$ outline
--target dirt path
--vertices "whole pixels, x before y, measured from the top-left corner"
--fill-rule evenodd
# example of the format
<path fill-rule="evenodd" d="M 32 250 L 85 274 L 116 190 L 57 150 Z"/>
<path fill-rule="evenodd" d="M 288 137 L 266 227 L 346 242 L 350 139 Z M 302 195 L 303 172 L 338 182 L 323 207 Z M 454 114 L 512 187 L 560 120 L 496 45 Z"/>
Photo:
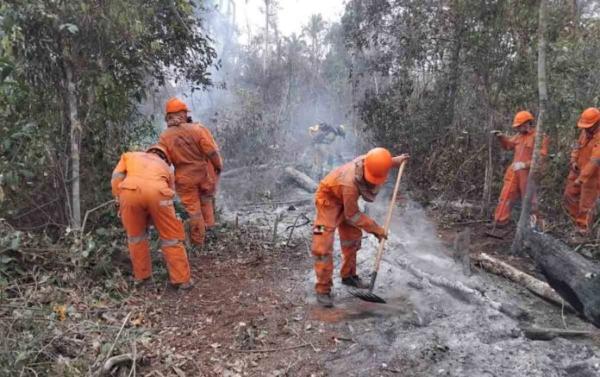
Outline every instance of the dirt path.
<path fill-rule="evenodd" d="M 225 235 L 224 230 L 219 240 L 208 247 L 203 255 L 191 257 L 193 278 L 197 285 L 190 291 L 180 292 L 164 289 L 147 289 L 139 303 L 145 310 L 145 325 L 155 333 L 155 340 L 146 347 L 150 352 L 147 362 L 146 372 L 157 369 L 176 376 L 179 370 L 189 376 L 235 376 L 239 375 L 262 376 L 319 374 L 321 367 L 314 355 L 316 350 L 329 347 L 326 337 L 307 322 L 308 307 L 305 303 L 304 272 L 309 266 L 304 245 L 292 248 L 266 246 L 268 235 L 257 228 L 242 228 Z"/>

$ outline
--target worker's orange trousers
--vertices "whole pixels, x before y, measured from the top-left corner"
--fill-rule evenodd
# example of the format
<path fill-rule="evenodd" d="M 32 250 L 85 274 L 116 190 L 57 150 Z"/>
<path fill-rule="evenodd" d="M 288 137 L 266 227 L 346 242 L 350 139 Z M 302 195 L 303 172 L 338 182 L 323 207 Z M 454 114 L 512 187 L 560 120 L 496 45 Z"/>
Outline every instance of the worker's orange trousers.
<path fill-rule="evenodd" d="M 161 242 L 161 248 L 167 267 L 171 284 L 178 284 L 190 282 L 190 269 L 187 255 L 183 245 L 184 231 L 182 223 L 176 216 L 172 198 L 174 192 L 168 188 L 157 189 L 149 187 L 135 189 L 122 189 L 119 195 L 120 213 L 122 222 L 128 237 L 128 243 L 133 269 L 133 275 L 136 280 L 143 280 L 151 277 L 152 268 L 147 230 L 149 220 L 151 219 L 159 234 Z"/>
<path fill-rule="evenodd" d="M 187 184 L 176 184 L 178 195 L 189 216 L 190 232 L 191 242 L 195 245 L 202 246 L 204 243 L 206 230 L 215 226 L 214 204 L 215 196 L 215 189 L 216 185 L 203 183 L 199 184 Z"/>
<path fill-rule="evenodd" d="M 315 288 L 317 293 L 329 293 L 333 284 L 332 280 L 333 270 L 333 253 L 335 229 L 337 228 L 339 233 L 342 255 L 342 262 L 340 273 L 342 279 L 356 275 L 356 255 L 361 246 L 362 231 L 344 220 L 342 206 L 332 205 L 326 201 L 317 201 L 316 216 L 313 229 L 312 252 L 315 259 L 314 266 L 316 277 L 316 284 Z"/>
<path fill-rule="evenodd" d="M 510 221 L 511 215 L 511 211 L 515 203 L 520 199 L 525 197 L 529 171 L 528 169 L 522 169 L 514 172 L 511 165 L 506 172 L 504 178 L 504 183 L 501 192 L 498 204 L 495 211 L 494 218 L 495 222 L 499 225 L 505 225 Z M 532 213 L 539 215 L 537 212 L 537 202 L 535 192 L 532 201 Z"/>
<path fill-rule="evenodd" d="M 568 176 L 563 198 L 563 203 L 566 210 L 576 225 L 582 232 L 586 233 L 590 231 L 596 214 L 596 204 L 599 194 L 597 179 L 591 179 L 581 185 L 575 185 L 575 182 L 578 177 L 577 173 L 570 171 Z"/>

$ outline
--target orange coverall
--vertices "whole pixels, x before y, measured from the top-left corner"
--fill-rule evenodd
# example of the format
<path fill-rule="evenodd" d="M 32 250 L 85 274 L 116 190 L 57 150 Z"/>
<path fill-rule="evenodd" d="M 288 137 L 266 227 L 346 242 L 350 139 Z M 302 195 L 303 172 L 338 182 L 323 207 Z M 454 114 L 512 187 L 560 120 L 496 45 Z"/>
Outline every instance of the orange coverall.
<path fill-rule="evenodd" d="M 499 203 L 496 208 L 494 218 L 496 223 L 500 225 L 504 225 L 508 223 L 510 219 L 512 207 L 517 200 L 524 197 L 526 190 L 530 164 L 533 156 L 534 142 L 536 131 L 532 130 L 525 134 L 519 134 L 509 137 L 503 135 L 499 137 L 502 148 L 508 150 L 514 150 L 514 155 L 513 162 L 507 169 L 504 178 L 504 184 L 500 194 Z M 543 160 L 548 154 L 548 147 L 549 141 L 548 137 L 544 134 L 540 154 Z M 516 162 L 525 163 L 525 168 L 515 171 L 513 168 Z M 535 195 L 534 194 L 532 212 L 537 213 L 537 204 Z"/>
<path fill-rule="evenodd" d="M 572 151 L 570 160 L 571 164 L 576 163 L 580 170 L 577 172 L 571 169 L 568 176 L 564 194 L 564 204 L 567 211 L 580 230 L 584 232 L 588 232 L 593 224 L 596 202 L 600 192 L 600 168 L 600 132 L 596 132 L 591 138 L 584 129 L 582 130 L 579 137 L 578 141 Z M 575 181 L 579 178 L 581 185 L 575 185 Z"/>
<path fill-rule="evenodd" d="M 174 126 L 170 126 L 160 135 L 160 143 L 166 146 L 169 155 L 175 167 L 175 175 L 176 191 L 190 218 L 190 235 L 192 243 L 196 245 L 203 245 L 205 236 L 205 229 L 215 226 L 214 207 L 214 198 L 218 182 L 218 176 L 223 166 L 217 145 L 210 131 L 199 123 L 181 123 Z"/>
<path fill-rule="evenodd" d="M 316 287 L 317 293 L 324 294 L 329 293 L 332 287 L 334 234 L 337 227 L 339 234 L 343 260 L 340 273 L 343 278 L 356 276 L 356 253 L 361 248 L 362 230 L 371 233 L 384 231 L 375 221 L 360 211 L 358 207 L 358 200 L 361 195 L 366 201 L 372 202 L 379 191 L 377 187 L 368 188 L 363 178 L 363 156 L 332 171 L 321 181 L 315 196 L 316 214 L 313 231 L 312 252 L 315 259 L 314 266 L 317 280 Z"/>
<path fill-rule="evenodd" d="M 190 282 L 190 269 L 186 252 L 182 242 L 184 238 L 184 232 L 182 223 L 176 216 L 173 204 L 173 177 L 169 166 L 159 157 L 153 153 L 137 152 L 129 152 L 123 154 L 113 173 L 111 183 L 113 195 L 118 198 L 120 209 L 120 216 L 128 237 L 128 243 L 133 269 L 134 279 L 143 280 L 151 277 L 152 268 L 147 230 L 149 219 L 153 222 L 159 234 L 161 241 L 161 247 L 172 285 Z"/>

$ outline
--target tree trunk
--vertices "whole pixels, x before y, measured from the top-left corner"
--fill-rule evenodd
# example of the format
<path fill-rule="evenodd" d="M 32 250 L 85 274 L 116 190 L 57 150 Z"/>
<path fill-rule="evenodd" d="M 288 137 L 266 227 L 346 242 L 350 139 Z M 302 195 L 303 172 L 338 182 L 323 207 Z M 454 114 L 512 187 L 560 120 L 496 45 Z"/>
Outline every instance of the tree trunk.
<path fill-rule="evenodd" d="M 81 228 L 81 208 L 80 185 L 80 148 L 82 127 L 78 116 L 77 105 L 76 86 L 74 81 L 73 70 L 69 63 L 65 63 L 66 83 L 66 93 L 67 99 L 66 103 L 67 107 L 66 112 L 69 116 L 70 128 L 70 149 L 71 171 L 70 179 L 71 181 L 71 226 L 75 231 Z"/>
<path fill-rule="evenodd" d="M 494 112 L 490 111 L 490 116 L 489 123 L 487 160 L 486 164 L 484 180 L 484 185 L 482 199 L 482 216 L 487 219 L 490 216 L 491 206 L 493 175 L 493 151 L 494 135 L 490 133 L 494 128 L 494 118 L 493 113 Z"/>
<path fill-rule="evenodd" d="M 540 151 L 543 134 L 543 122 L 548 99 L 546 76 L 546 40 L 545 36 L 546 28 L 546 0 L 541 0 L 539 8 L 538 49 L 538 80 L 539 102 L 539 111 L 537 119 L 537 123 L 533 157 L 528 178 L 528 183 L 525 195 L 522 201 L 522 208 L 514 240 L 511 249 L 512 254 L 521 253 L 523 246 L 523 242 L 531 228 L 529 223 L 532 204 L 532 199 L 536 190 L 536 183 L 535 178 L 539 169 Z"/>
<path fill-rule="evenodd" d="M 529 253 L 541 270 L 551 287 L 575 309 L 582 314 L 595 325 L 600 327 L 600 264 L 585 258 L 572 250 L 562 242 L 546 234 L 530 231 L 525 241 Z"/>
<path fill-rule="evenodd" d="M 267 68 L 268 55 L 269 41 L 269 35 L 270 13 L 270 4 L 271 0 L 264 0 L 265 8 L 265 31 L 264 42 L 263 65 L 263 76 L 266 76 Z"/>

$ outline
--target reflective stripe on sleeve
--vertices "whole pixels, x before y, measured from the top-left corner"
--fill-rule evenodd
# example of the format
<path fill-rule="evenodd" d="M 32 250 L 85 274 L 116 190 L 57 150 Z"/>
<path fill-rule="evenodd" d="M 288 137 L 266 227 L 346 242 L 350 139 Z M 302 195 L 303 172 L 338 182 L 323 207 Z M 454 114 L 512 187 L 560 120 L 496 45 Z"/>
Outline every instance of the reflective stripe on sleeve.
<path fill-rule="evenodd" d="M 119 173 L 113 173 L 112 176 L 111 180 L 123 178 L 127 177 L 126 176 L 126 174 L 122 172 L 117 172 Z"/>
<path fill-rule="evenodd" d="M 161 200 L 159 203 L 160 206 L 169 206 L 173 205 L 173 200 Z"/>

